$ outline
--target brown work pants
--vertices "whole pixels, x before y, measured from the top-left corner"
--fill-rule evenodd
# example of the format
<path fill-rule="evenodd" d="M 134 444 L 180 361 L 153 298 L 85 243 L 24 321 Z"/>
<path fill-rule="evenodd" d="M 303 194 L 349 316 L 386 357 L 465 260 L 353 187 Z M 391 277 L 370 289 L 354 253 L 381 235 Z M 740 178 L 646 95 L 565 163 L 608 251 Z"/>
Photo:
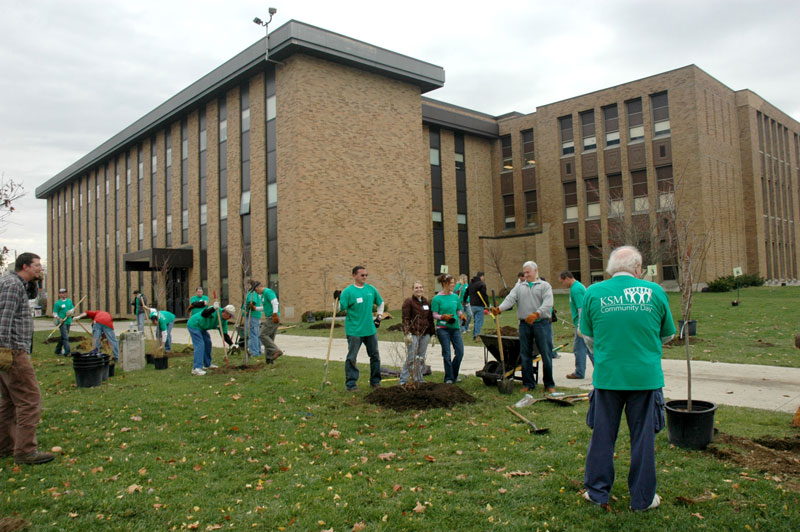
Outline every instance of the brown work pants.
<path fill-rule="evenodd" d="M 22 350 L 13 350 L 13 367 L 7 370 L 0 371 L 0 390 L 1 394 L 0 403 L 0 456 L 8 455 L 21 456 L 37 451 L 36 427 L 40 419 L 41 407 L 41 398 L 40 391 L 29 354 Z"/>
<path fill-rule="evenodd" d="M 261 323 L 260 327 L 259 338 L 265 349 L 265 356 L 267 359 L 274 358 L 275 353 L 280 350 L 274 341 L 279 325 L 279 324 L 272 322 L 271 316 L 267 317 L 266 321 Z"/>

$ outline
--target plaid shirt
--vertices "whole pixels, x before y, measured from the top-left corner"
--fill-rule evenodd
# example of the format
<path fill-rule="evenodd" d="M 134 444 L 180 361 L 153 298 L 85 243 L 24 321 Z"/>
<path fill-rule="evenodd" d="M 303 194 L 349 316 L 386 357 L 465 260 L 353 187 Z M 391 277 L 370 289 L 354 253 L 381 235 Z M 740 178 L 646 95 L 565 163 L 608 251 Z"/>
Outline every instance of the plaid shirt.
<path fill-rule="evenodd" d="M 23 350 L 29 353 L 32 345 L 33 331 L 33 319 L 29 304 L 24 281 L 14 272 L 0 277 L 0 347 Z"/>

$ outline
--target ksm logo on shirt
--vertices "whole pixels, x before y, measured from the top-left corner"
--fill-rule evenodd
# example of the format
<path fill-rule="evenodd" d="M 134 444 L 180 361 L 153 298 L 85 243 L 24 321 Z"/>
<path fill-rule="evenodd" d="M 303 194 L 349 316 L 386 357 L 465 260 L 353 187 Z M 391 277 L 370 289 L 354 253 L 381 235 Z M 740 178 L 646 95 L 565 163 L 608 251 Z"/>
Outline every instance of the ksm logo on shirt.
<path fill-rule="evenodd" d="M 652 293 L 652 288 L 641 286 L 635 286 L 633 287 L 625 288 L 622 295 L 605 296 L 600 298 L 601 308 L 601 312 L 642 311 L 650 312 L 653 310 L 651 305 Z"/>

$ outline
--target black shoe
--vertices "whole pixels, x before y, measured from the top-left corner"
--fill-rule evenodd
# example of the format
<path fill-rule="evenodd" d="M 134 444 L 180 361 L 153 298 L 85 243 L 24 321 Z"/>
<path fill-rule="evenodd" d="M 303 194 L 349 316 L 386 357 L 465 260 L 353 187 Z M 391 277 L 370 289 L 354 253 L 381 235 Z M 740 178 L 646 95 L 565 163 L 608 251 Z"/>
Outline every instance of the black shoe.
<path fill-rule="evenodd" d="M 54 460 L 55 456 L 53 454 L 39 451 L 34 451 L 34 452 L 21 456 L 15 457 L 15 462 L 18 464 L 26 464 L 31 465 L 42 464 L 47 463 Z"/>

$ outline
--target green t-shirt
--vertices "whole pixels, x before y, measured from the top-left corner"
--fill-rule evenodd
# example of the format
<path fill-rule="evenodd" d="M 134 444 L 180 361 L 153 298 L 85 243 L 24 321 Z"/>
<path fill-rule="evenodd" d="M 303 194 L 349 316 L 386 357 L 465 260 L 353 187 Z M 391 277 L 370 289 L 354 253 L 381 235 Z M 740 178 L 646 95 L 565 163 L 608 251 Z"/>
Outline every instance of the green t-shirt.
<path fill-rule="evenodd" d="M 207 295 L 199 296 L 195 295 L 190 298 L 190 304 L 200 301 L 204 301 L 208 306 L 209 299 Z M 191 310 L 191 315 L 199 314 L 205 308 L 194 308 L 194 306 Z"/>
<path fill-rule="evenodd" d="M 460 328 L 458 312 L 462 307 L 459 296 L 455 292 L 447 295 L 439 294 L 434 297 L 431 306 L 432 312 L 442 314 L 451 314 L 455 319 L 454 323 L 450 324 L 443 320 L 436 320 L 436 325 L 442 327 L 447 327 L 452 329 L 456 329 Z"/>
<path fill-rule="evenodd" d="M 169 324 L 174 322 L 176 317 L 174 314 L 168 311 L 163 310 L 158 312 L 158 330 L 162 331 L 166 331 Z"/>
<path fill-rule="evenodd" d="M 260 320 L 263 312 L 260 310 L 250 310 L 250 303 L 254 304 L 257 308 L 258 307 L 262 306 L 262 297 L 255 291 L 250 291 L 247 295 L 243 309 L 241 309 L 245 312 L 244 317 L 246 320 L 249 312 L 250 320 Z"/>
<path fill-rule="evenodd" d="M 74 305 L 72 301 L 68 298 L 64 300 L 58 299 L 55 303 L 53 309 L 53 314 L 58 316 L 58 318 L 63 320 L 67 315 L 67 311 L 74 309 Z M 65 322 L 67 325 L 71 325 L 72 317 L 68 317 Z"/>
<path fill-rule="evenodd" d="M 661 364 L 662 352 L 661 338 L 675 335 L 675 329 L 666 294 L 658 284 L 642 280 L 626 275 L 617 275 L 610 279 L 590 286 L 585 293 L 580 329 L 583 335 L 594 338 L 594 361 L 593 386 L 600 389 L 619 390 L 650 390 L 664 387 L 664 378 Z"/>
<path fill-rule="evenodd" d="M 377 290 L 371 284 L 366 284 L 360 288 L 352 284 L 343 290 L 339 300 L 341 309 L 347 311 L 345 322 L 345 330 L 347 336 L 367 337 L 376 334 L 376 329 L 373 320 L 373 305 L 379 305 L 384 302 Z"/>
<path fill-rule="evenodd" d="M 217 311 L 212 313 L 207 317 L 203 317 L 201 313 L 191 316 L 187 323 L 187 327 L 202 330 L 213 330 L 219 328 L 219 322 L 221 319 L 223 334 L 228 332 L 228 321 L 221 318 L 221 312 L 218 308 Z"/>
<path fill-rule="evenodd" d="M 579 281 L 575 280 L 570 289 L 569 295 L 572 321 L 577 328 L 579 325 L 579 311 L 583 308 L 586 289 L 584 285 Z"/>
<path fill-rule="evenodd" d="M 273 313 L 272 305 L 271 301 L 278 298 L 274 291 L 266 287 L 261 295 L 264 309 L 264 316 L 271 317 Z M 277 313 L 277 315 L 280 315 L 279 309 Z"/>

